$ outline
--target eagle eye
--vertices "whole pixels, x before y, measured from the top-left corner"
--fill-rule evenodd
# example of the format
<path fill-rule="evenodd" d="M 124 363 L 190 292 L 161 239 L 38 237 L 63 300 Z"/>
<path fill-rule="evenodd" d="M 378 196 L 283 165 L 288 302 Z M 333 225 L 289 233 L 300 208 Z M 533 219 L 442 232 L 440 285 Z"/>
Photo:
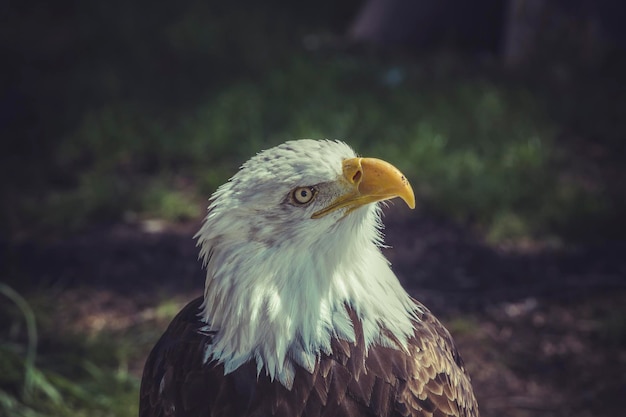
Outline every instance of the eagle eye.
<path fill-rule="evenodd" d="M 317 193 L 317 188 L 308 186 L 310 187 L 299 187 L 293 190 L 292 195 L 292 201 L 298 205 L 304 205 L 308 203 L 313 200 L 313 199 Z"/>

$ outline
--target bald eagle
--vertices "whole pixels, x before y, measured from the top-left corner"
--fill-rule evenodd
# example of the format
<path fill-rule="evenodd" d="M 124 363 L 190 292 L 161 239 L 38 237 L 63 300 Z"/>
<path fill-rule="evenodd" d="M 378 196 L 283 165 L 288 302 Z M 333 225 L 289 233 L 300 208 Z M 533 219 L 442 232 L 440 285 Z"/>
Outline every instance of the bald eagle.
<path fill-rule="evenodd" d="M 358 157 L 347 144 L 336 141 L 297 140 L 263 151 L 244 163 L 239 171 L 213 194 L 204 223 L 196 236 L 206 273 L 204 296 L 190 302 L 173 320 L 148 357 L 141 382 L 140 417 L 175 416 L 214 417 L 423 416 L 479 416 L 478 409 L 467 372 L 448 331 L 423 305 L 411 298 L 401 286 L 382 253 L 381 211 L 379 202 L 400 196 L 411 209 L 416 205 L 412 188 L 399 170 L 383 160 Z"/>

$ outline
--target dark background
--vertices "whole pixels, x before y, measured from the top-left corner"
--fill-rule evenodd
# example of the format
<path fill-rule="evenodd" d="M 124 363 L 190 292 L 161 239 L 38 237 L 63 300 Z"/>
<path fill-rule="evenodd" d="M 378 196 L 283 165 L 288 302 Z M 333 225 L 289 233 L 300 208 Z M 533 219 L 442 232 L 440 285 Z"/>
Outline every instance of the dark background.
<path fill-rule="evenodd" d="M 433 310 L 452 332 L 470 370 L 483 416 L 606 416 L 619 414 L 626 373 L 626 185 L 626 52 L 625 7 L 620 1 L 495 0 L 294 2 L 132 1 L 87 2 L 26 0 L 4 2 L 0 16 L 2 67 L 0 74 L 0 275 L 0 416 L 136 415 L 138 384 L 145 356 L 173 315 L 202 289 L 203 275 L 192 236 L 199 226 L 208 196 L 255 152 L 286 140 L 303 137 L 343 139 L 362 154 L 386 159 L 406 172 L 418 195 L 419 207 L 414 213 L 392 205 L 385 217 L 388 255 L 407 290 Z"/>

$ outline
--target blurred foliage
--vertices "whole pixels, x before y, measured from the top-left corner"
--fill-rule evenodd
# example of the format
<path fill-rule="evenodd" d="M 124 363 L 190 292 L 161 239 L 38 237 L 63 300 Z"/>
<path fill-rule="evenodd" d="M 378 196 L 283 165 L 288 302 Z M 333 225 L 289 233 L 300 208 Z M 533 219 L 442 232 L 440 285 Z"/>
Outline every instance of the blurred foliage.
<path fill-rule="evenodd" d="M 607 119 L 606 103 L 598 99 L 612 84 L 596 84 L 566 91 L 547 76 L 518 79 L 506 75 L 494 64 L 473 64 L 465 57 L 444 53 L 418 60 L 406 57 L 371 56 L 328 51 L 308 51 L 302 45 L 324 44 L 328 31 L 344 29 L 358 1 L 330 9 L 330 3 L 299 8 L 281 0 L 265 3 L 245 2 L 246 14 L 239 6 L 193 1 L 179 4 L 115 1 L 74 6 L 70 13 L 63 13 L 55 6 L 31 1 L 9 11 L 15 22 L 2 29 L 13 36 L 8 54 L 16 61 L 18 83 L 8 88 L 3 107 L 13 106 L 7 120 L 2 156 L 2 228 L 11 236 L 78 230 L 96 222 L 141 216 L 175 220 L 199 216 L 207 196 L 245 160 L 259 150 L 289 139 L 305 137 L 343 139 L 361 153 L 386 158 L 404 169 L 417 189 L 422 205 L 481 228 L 490 240 L 559 236 L 588 237 L 602 229 L 612 231 L 611 220 L 623 205 L 602 187 L 569 180 L 567 162 L 573 153 L 558 138 L 573 125 L 580 136 L 620 135 L 626 130 Z M 574 107 L 562 94 L 579 95 L 582 88 L 593 102 L 578 101 Z M 614 103 L 626 104 L 626 93 L 613 92 Z M 574 74 L 565 85 L 578 86 Z"/>
<path fill-rule="evenodd" d="M 103 330 L 95 332 L 90 336 L 69 328 L 62 328 L 57 321 L 62 319 L 61 309 L 78 309 L 82 306 L 64 306 L 54 305 L 54 297 L 35 295 L 25 300 L 3 284 L 0 293 L 2 297 L 9 295 L 15 303 L 0 303 L 0 328 L 8 330 L 0 332 L 0 415 L 12 417 L 68 416 L 137 416 L 139 381 L 129 366 L 141 363 L 158 334 L 160 326 L 171 319 L 181 306 L 169 300 L 156 307 L 153 315 L 148 319 L 117 330 Z M 34 338 L 30 331 L 35 325 L 35 316 L 37 324 Z M 30 353 L 37 351 L 36 357 Z"/>

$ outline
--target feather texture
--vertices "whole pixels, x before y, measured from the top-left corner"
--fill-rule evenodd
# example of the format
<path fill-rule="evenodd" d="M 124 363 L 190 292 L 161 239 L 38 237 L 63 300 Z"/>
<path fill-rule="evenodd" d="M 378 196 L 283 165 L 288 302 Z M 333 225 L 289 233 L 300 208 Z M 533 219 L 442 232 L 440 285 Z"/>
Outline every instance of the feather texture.
<path fill-rule="evenodd" d="M 399 195 L 389 189 L 410 190 L 408 201 L 415 202 L 405 177 L 391 165 L 371 158 L 365 166 L 348 146 L 340 142 L 304 140 L 289 142 L 258 154 L 243 165 L 240 171 L 213 194 L 204 224 L 197 235 L 206 275 L 204 296 L 188 304 L 172 322 L 146 361 L 141 389 L 140 417 L 237 417 L 478 416 L 477 406 L 465 368 L 448 332 L 425 307 L 415 301 L 404 291 L 380 250 L 382 239 L 379 201 Z M 295 190 L 305 190 L 306 204 L 295 202 Z"/>
<path fill-rule="evenodd" d="M 197 318 L 203 300 L 199 298 L 187 305 L 172 322 L 151 353 L 145 367 L 141 388 L 140 417 L 243 417 L 262 416 L 282 417 L 441 416 L 478 416 L 478 410 L 467 373 L 449 334 L 436 318 L 422 306 L 420 320 L 414 322 L 415 332 L 409 340 L 408 351 L 374 345 L 365 353 L 362 337 L 355 342 L 333 339 L 331 354 L 320 354 L 312 373 L 296 365 L 294 382 L 291 390 L 264 374 L 257 375 L 256 366 L 251 360 L 225 376 L 223 365 L 215 362 L 204 363 L 203 352 L 212 342 L 214 335 L 198 331 L 204 324 Z M 346 307 L 358 335 L 363 331 L 354 311 Z"/>
<path fill-rule="evenodd" d="M 214 193 L 205 221 L 197 236 L 206 271 L 205 294 L 201 315 L 209 329 L 220 330 L 207 351 L 207 359 L 218 359 L 228 374 L 251 359 L 255 359 L 259 369 L 289 388 L 294 381 L 295 364 L 310 370 L 317 355 L 331 352 L 331 337 L 354 342 L 353 320 L 346 313 L 344 303 L 349 302 L 362 322 L 362 335 L 366 348 L 375 343 L 390 345 L 389 337 L 403 345 L 412 331 L 411 320 L 417 309 L 398 281 L 380 250 L 382 242 L 380 208 L 375 204 L 368 204 L 353 211 L 337 210 L 322 218 L 312 218 L 312 214 L 326 206 L 335 198 L 347 192 L 342 170 L 342 161 L 356 156 L 353 150 L 341 142 L 303 140 L 290 142 L 260 153 L 244 164 L 236 175 Z M 291 191 L 303 185 L 317 189 L 316 200 L 303 207 L 291 204 Z M 388 334 L 380 334 L 381 323 Z"/>

